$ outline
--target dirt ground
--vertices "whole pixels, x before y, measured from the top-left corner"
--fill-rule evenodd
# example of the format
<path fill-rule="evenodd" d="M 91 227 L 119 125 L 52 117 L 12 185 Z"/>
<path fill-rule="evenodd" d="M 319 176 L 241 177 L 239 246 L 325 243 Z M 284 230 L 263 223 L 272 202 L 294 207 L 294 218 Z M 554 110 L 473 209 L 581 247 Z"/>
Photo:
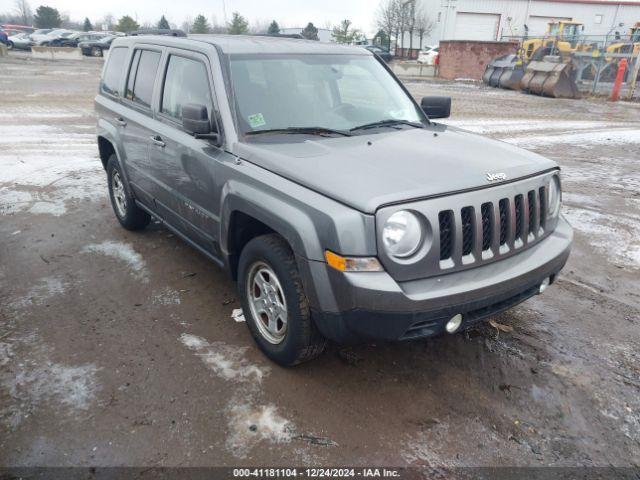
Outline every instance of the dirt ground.
<path fill-rule="evenodd" d="M 0 59 L 0 466 L 72 466 L 369 465 L 450 467 L 461 466 L 639 466 L 640 451 L 640 105 L 599 100 L 552 100 L 465 83 L 406 81 L 414 95 L 452 95 L 454 114 L 448 123 L 531 149 L 557 160 L 563 168 L 564 213 L 577 231 L 571 259 L 557 283 L 547 291 L 495 319 L 514 328 L 510 334 L 486 325 L 465 333 L 424 341 L 343 348 L 332 346 L 318 360 L 289 370 L 266 361 L 253 343 L 245 325 L 231 319 L 232 310 L 239 307 L 234 286 L 217 267 L 158 225 L 138 234 L 121 229 L 112 212 L 94 138 L 93 100 L 102 63 L 100 59 L 66 62 L 31 61 L 23 54 Z"/>

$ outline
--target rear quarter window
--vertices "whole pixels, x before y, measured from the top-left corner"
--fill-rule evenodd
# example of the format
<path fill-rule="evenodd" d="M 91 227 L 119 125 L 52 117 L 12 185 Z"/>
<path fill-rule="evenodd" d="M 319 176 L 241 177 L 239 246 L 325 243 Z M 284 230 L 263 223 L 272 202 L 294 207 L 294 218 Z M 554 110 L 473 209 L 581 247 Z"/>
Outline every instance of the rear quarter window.
<path fill-rule="evenodd" d="M 110 51 L 108 58 L 106 67 L 101 82 L 101 91 L 110 95 L 119 96 L 122 94 L 121 89 L 121 80 L 127 54 L 128 48 L 124 47 L 116 47 Z"/>

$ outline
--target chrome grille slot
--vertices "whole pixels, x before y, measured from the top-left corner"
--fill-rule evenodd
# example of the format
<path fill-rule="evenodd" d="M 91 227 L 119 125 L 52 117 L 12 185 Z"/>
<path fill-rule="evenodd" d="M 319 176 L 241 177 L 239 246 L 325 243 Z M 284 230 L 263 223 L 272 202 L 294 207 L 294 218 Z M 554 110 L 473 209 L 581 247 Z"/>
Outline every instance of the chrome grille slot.
<path fill-rule="evenodd" d="M 535 235 L 536 229 L 536 225 L 537 205 L 535 191 L 528 191 L 528 202 L 529 216 L 528 220 L 529 224 L 528 227 L 529 235 L 531 236 Z"/>
<path fill-rule="evenodd" d="M 508 236 L 509 225 L 508 206 L 508 199 L 504 198 L 499 201 L 499 219 L 500 223 L 499 227 L 500 231 L 499 243 L 501 246 L 506 244 Z"/>
<path fill-rule="evenodd" d="M 546 190 L 544 186 L 539 189 L 539 194 L 540 216 L 540 226 L 543 230 L 545 229 L 547 213 L 547 203 L 548 205 Z"/>
<path fill-rule="evenodd" d="M 517 195 L 514 200 L 515 206 L 515 236 L 516 240 L 523 240 L 524 220 L 524 204 L 522 195 Z"/>
<path fill-rule="evenodd" d="M 449 210 L 450 211 L 443 211 L 439 213 L 440 244 L 440 260 L 445 260 L 451 257 L 453 248 L 453 239 L 454 235 L 453 228 L 453 212 Z"/>
<path fill-rule="evenodd" d="M 473 219 L 474 211 L 473 207 L 468 206 L 461 210 L 462 227 L 463 247 L 462 254 L 466 256 L 472 253 L 474 244 L 474 224 Z"/>
<path fill-rule="evenodd" d="M 493 205 L 490 203 L 485 203 L 481 205 L 482 225 L 482 250 L 486 251 L 490 249 L 491 245 L 493 230 L 493 221 L 492 216 Z"/>

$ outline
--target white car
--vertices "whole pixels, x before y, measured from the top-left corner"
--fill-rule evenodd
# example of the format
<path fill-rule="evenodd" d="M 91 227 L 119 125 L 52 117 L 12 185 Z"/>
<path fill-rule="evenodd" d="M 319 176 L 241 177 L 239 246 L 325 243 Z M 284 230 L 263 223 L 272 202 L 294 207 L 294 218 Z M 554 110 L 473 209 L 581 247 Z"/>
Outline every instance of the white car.
<path fill-rule="evenodd" d="M 32 43 L 31 38 L 30 40 L 29 34 L 23 32 L 9 37 L 9 47 L 22 50 L 30 50 Z"/>
<path fill-rule="evenodd" d="M 431 66 L 435 64 L 435 60 L 439 52 L 439 47 L 435 46 L 436 47 L 427 47 L 422 50 L 419 55 L 417 61 L 421 64 L 429 65 Z"/>
<path fill-rule="evenodd" d="M 31 38 L 34 42 L 35 45 L 44 46 L 49 45 L 52 40 L 59 38 L 65 34 L 70 34 L 74 32 L 66 29 L 54 29 L 46 33 L 41 35 L 37 35 L 37 31 L 32 34 Z"/>

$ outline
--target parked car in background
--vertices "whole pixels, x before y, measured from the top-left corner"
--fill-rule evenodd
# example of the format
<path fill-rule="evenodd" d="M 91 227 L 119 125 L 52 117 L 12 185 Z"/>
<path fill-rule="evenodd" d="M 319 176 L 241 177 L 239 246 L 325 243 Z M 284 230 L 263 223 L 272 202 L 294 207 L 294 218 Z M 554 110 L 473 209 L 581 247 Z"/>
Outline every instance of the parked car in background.
<path fill-rule="evenodd" d="M 83 55 L 88 56 L 102 57 L 104 55 L 104 51 L 109 49 L 113 40 L 117 37 L 109 35 L 99 39 L 95 40 L 85 41 L 78 43 L 78 46 L 81 50 Z"/>
<path fill-rule="evenodd" d="M 107 35 L 100 33 L 90 33 L 72 32 L 72 33 L 64 35 L 51 41 L 50 44 L 52 46 L 69 47 L 78 47 L 79 43 L 86 42 L 93 42 L 98 41 Z"/>
<path fill-rule="evenodd" d="M 418 57 L 417 61 L 419 63 L 432 66 L 435 65 L 435 60 L 438 55 L 439 51 L 439 47 L 429 47 L 423 48 Z"/>
<path fill-rule="evenodd" d="M 33 43 L 28 33 L 23 32 L 9 37 L 9 41 L 10 43 L 9 48 L 20 50 L 30 50 Z"/>
<path fill-rule="evenodd" d="M 385 62 L 389 62 L 391 61 L 393 57 L 391 53 L 387 50 L 378 46 L 372 45 L 366 45 L 368 46 L 363 47 L 382 58 Z"/>
<path fill-rule="evenodd" d="M 35 44 L 45 40 L 47 34 L 48 34 L 54 30 L 52 29 L 38 29 L 31 33 L 30 36 L 31 41 Z"/>
<path fill-rule="evenodd" d="M 51 46 L 52 42 L 70 35 L 74 34 L 75 32 L 65 29 L 55 29 L 45 35 L 33 43 L 38 46 Z"/>

